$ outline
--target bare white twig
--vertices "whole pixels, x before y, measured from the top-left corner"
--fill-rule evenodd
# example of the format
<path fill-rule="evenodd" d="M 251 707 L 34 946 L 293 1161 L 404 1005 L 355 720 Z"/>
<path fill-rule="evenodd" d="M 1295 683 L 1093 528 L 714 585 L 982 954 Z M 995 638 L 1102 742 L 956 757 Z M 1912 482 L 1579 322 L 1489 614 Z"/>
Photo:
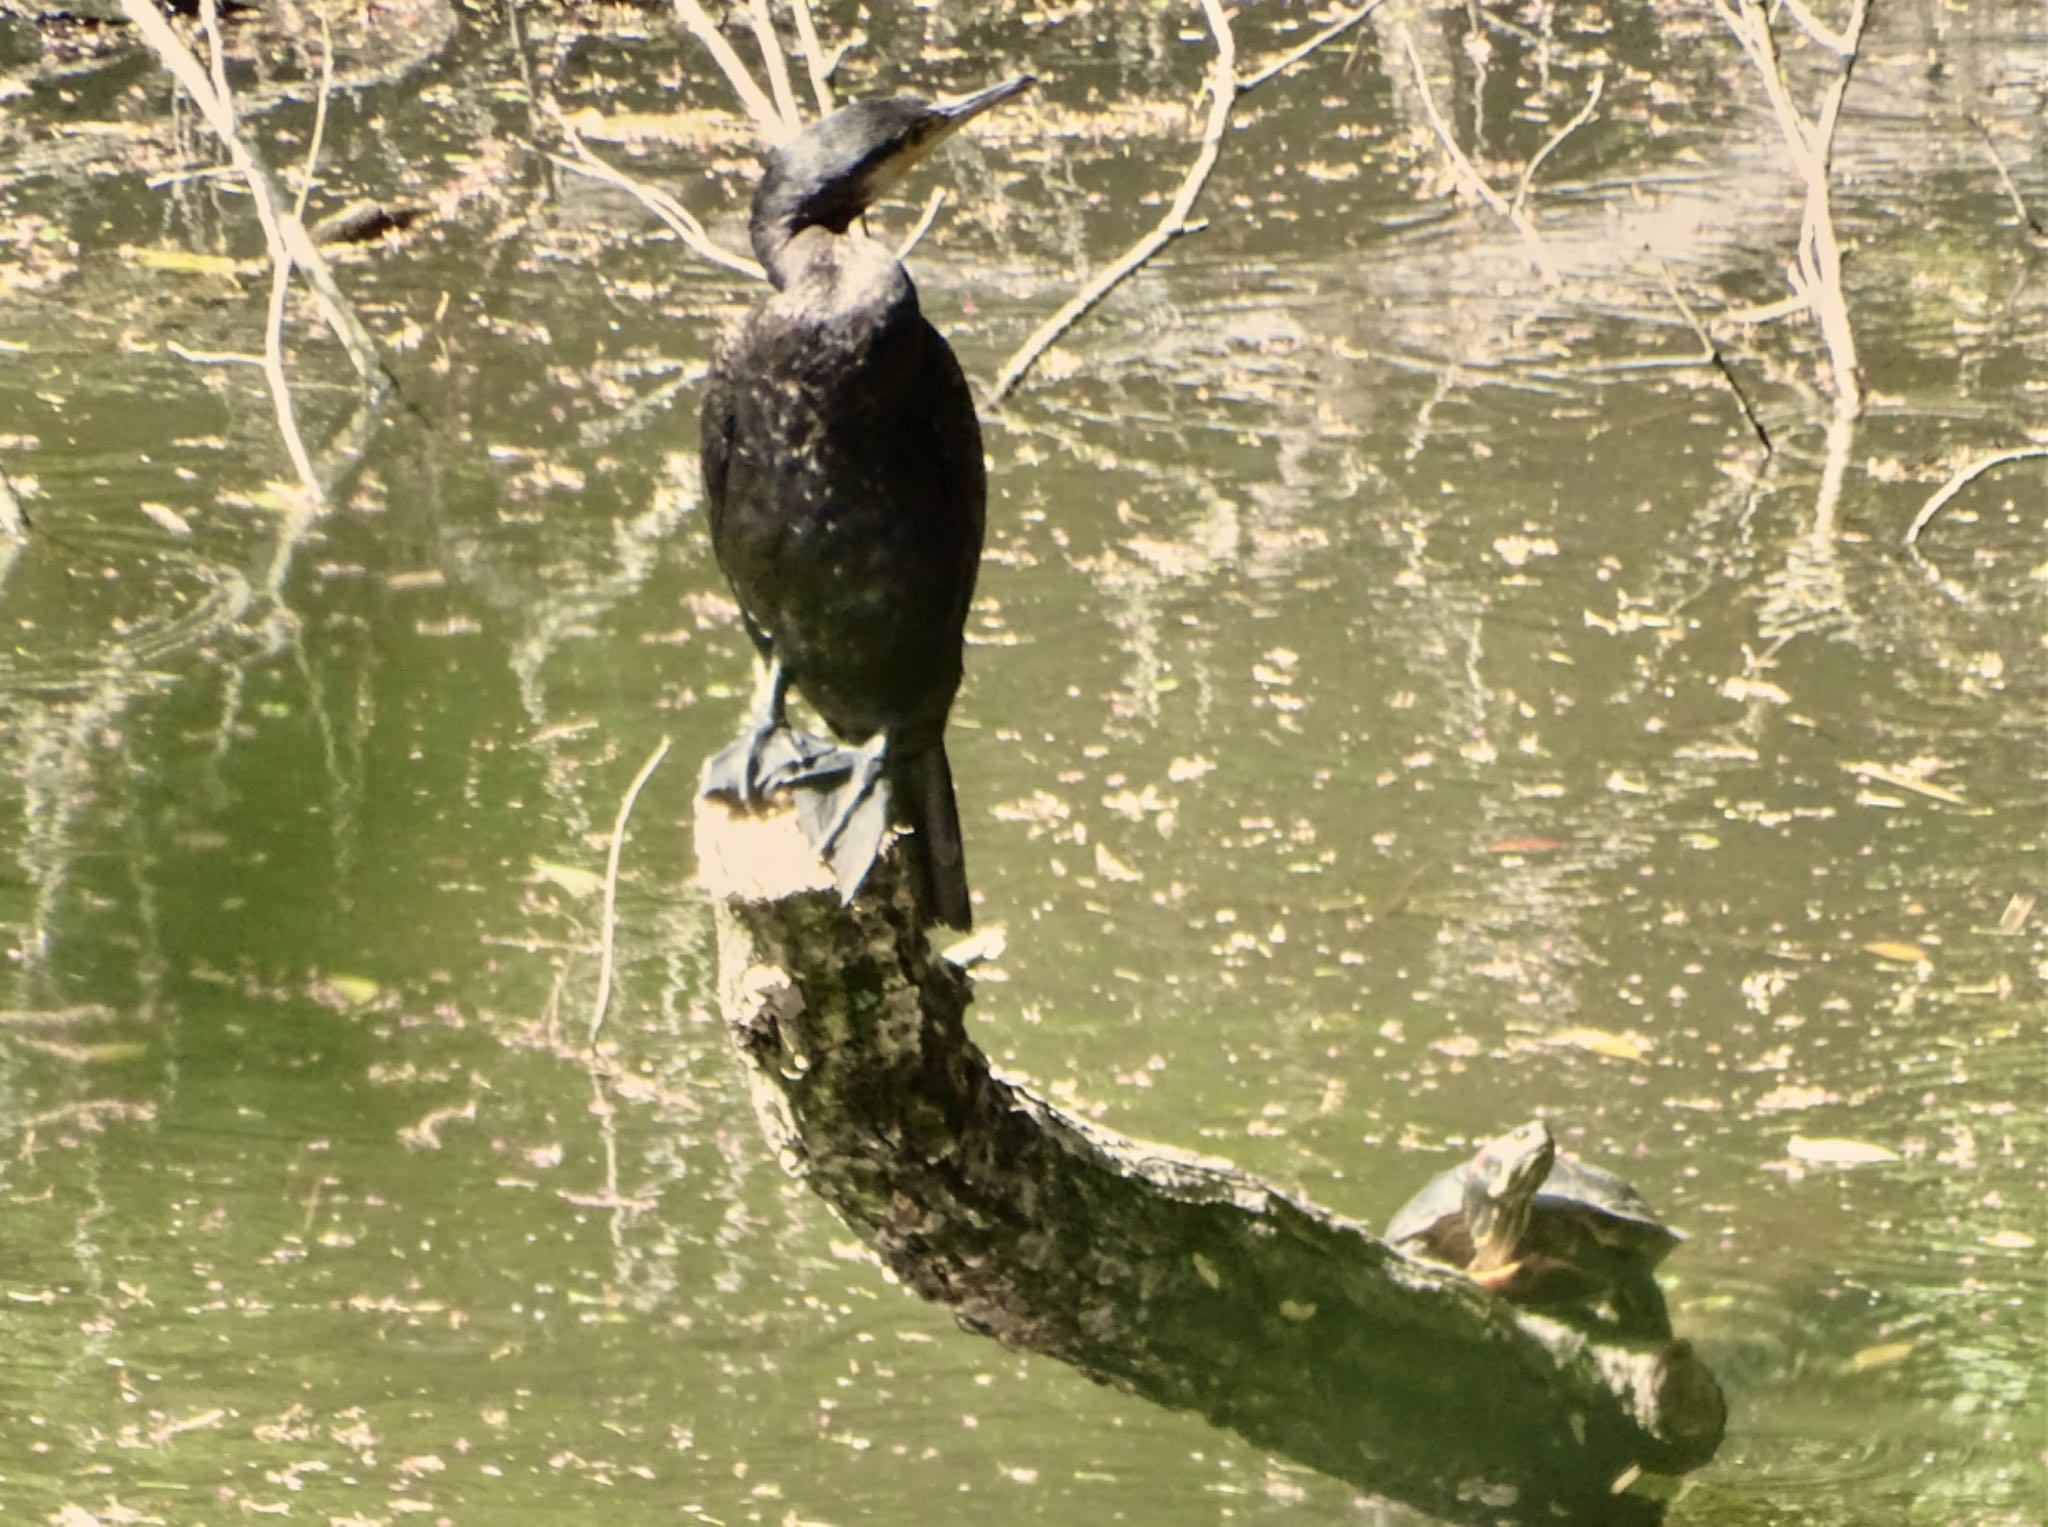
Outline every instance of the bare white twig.
<path fill-rule="evenodd" d="M 795 99 L 786 57 L 766 0 L 748 0 L 748 15 L 769 80 L 785 135 L 792 135 L 801 129 L 802 121 Z"/>
<path fill-rule="evenodd" d="M 295 406 L 285 369 L 282 328 L 294 264 L 283 237 L 279 209 L 260 195 L 253 197 L 272 262 L 272 277 L 266 313 L 262 370 L 278 429 L 296 474 L 315 505 L 325 507 L 326 499 L 297 424 Z M 209 81 L 215 102 L 227 124 L 223 138 L 237 138 L 234 98 L 226 76 L 217 0 L 202 0 L 200 15 L 208 43 Z M 312 166 L 309 161 L 306 181 L 310 187 Z"/>
<path fill-rule="evenodd" d="M 1532 263 L 1547 284 L 1556 288 L 1563 279 L 1534 225 L 1522 207 L 1520 190 L 1513 204 L 1504 198 L 1482 178 L 1458 144 L 1438 109 L 1423 66 L 1408 30 L 1404 25 L 1399 34 L 1427 118 L 1460 184 L 1491 210 L 1509 221 L 1524 241 Z"/>
<path fill-rule="evenodd" d="M 1800 0 L 1779 0 L 1813 41 L 1844 57 L 1850 56 L 1855 52 L 1861 25 L 1861 16 L 1853 16 L 1849 27 L 1839 31 L 1829 28 Z"/>
<path fill-rule="evenodd" d="M 306 273 L 327 322 L 365 383 L 380 390 L 391 385 L 375 341 L 354 313 L 302 223 L 285 207 L 285 198 L 270 171 L 238 132 L 231 109 L 216 90 L 212 80 L 151 0 L 120 0 L 122 11 L 196 105 L 247 184 L 269 240 L 273 229 L 287 256 Z"/>
<path fill-rule="evenodd" d="M 315 184 L 315 172 L 324 139 L 333 84 L 333 49 L 330 23 L 324 13 L 319 18 L 322 49 L 320 90 L 316 99 L 315 116 L 308 146 L 301 184 L 294 208 L 294 215 L 303 222 L 312 190 Z"/>
<path fill-rule="evenodd" d="M 1244 93 L 1271 78 L 1369 16 L 1383 0 L 1370 0 L 1277 62 L 1241 80 L 1237 73 L 1235 36 L 1219 0 L 1199 0 L 1217 49 L 1206 86 L 1209 106 L 1198 151 L 1169 207 L 1154 227 L 1117 259 L 1084 284 L 1065 304 L 1032 332 L 1005 364 L 986 396 L 987 407 L 998 405 L 1056 341 L 1128 277 L 1178 238 L 1198 231 L 1207 224 L 1190 220 L 1190 214 L 1220 155 L 1222 138 L 1235 106 Z"/>
<path fill-rule="evenodd" d="M 830 79 L 838 60 L 838 52 L 828 59 L 823 52 L 809 0 L 791 0 L 791 7 L 818 111 L 822 116 L 836 109 Z"/>
<path fill-rule="evenodd" d="M 1769 323 L 1808 312 L 1811 304 L 1802 296 L 1791 295 L 1771 303 L 1722 311 L 1715 319 L 1716 326 L 1735 325 L 1755 325 Z"/>
<path fill-rule="evenodd" d="M 674 0 L 676 12 L 685 26 L 711 54 L 714 62 L 738 95 L 761 137 L 773 146 L 778 146 L 789 137 L 776 104 L 755 80 L 730 44 L 714 25 L 698 0 Z"/>
<path fill-rule="evenodd" d="M 664 736 L 629 785 L 616 815 L 608 853 L 603 898 L 598 991 L 594 1000 L 588 1040 L 594 1046 L 604 1022 L 613 980 L 616 893 L 622 849 L 628 821 L 639 794 L 668 751 L 671 739 Z"/>
<path fill-rule="evenodd" d="M 266 316 L 265 343 L 262 370 L 273 405 L 279 431 L 298 478 L 315 503 L 324 507 L 327 500 L 296 422 L 296 414 L 285 369 L 282 341 L 282 324 L 293 268 L 288 258 L 274 264 Z"/>
<path fill-rule="evenodd" d="M 1079 289 L 1063 306 L 1035 329 L 1004 366 L 985 398 L 989 407 L 998 404 L 1056 340 L 1110 292 L 1169 243 L 1201 226 L 1189 222 L 1189 212 L 1219 158 L 1222 135 L 1236 98 L 1235 43 L 1229 21 L 1216 0 L 1200 0 L 1218 47 L 1207 86 L 1210 106 L 1198 152 L 1171 204 L 1151 231 Z"/>
<path fill-rule="evenodd" d="M 1524 206 L 1538 168 L 1569 136 L 1588 121 L 1598 104 L 1604 87 L 1604 75 L 1596 75 L 1590 88 L 1586 102 L 1578 112 L 1554 134 L 1525 165 L 1511 204 L 1511 213 L 1519 214 Z"/>
<path fill-rule="evenodd" d="M 1346 12 L 1303 43 L 1281 55 L 1271 63 L 1240 79 L 1238 83 L 1239 95 L 1246 94 L 1275 78 L 1340 36 L 1361 24 L 1377 7 L 1373 4 L 1366 4 Z"/>
<path fill-rule="evenodd" d="M 896 253 L 899 261 L 908 257 L 929 230 L 944 203 L 946 195 L 944 187 L 937 187 L 930 193 L 918 220 L 900 244 Z"/>
<path fill-rule="evenodd" d="M 2030 212 L 2000 155 L 1987 125 L 1975 113 L 1967 114 L 1967 120 L 1981 137 L 1985 150 L 2001 185 L 2011 202 L 2022 225 L 2030 229 L 2038 236 L 2048 235 L 2048 229 Z"/>
<path fill-rule="evenodd" d="M 1977 461 L 1955 473 L 1944 486 L 1929 498 L 1916 515 L 1903 536 L 1903 545 L 1913 547 L 1924 529 L 1963 488 L 1987 471 L 2001 465 L 2020 460 L 2048 458 L 2048 447 L 2028 447 L 2001 452 Z"/>
<path fill-rule="evenodd" d="M 4 472 L 0 470 L 0 535 L 18 539 L 26 537 L 29 527 L 29 521 Z"/>
<path fill-rule="evenodd" d="M 632 196 L 672 230 L 685 245 L 707 261 L 756 279 L 765 279 L 765 273 L 756 261 L 724 249 L 712 239 L 699 220 L 665 191 L 632 177 L 598 157 L 587 145 L 579 132 L 551 100 L 542 102 L 545 110 L 577 155 L 573 160 L 537 149 L 533 150 L 559 167 L 609 185 Z"/>
<path fill-rule="evenodd" d="M 1457 142 L 1437 107 L 1427 76 L 1408 29 L 1404 24 L 1398 32 L 1427 119 L 1451 165 L 1455 177 L 1463 187 L 1491 210 L 1503 217 L 1510 216 L 1511 206 L 1479 174 Z"/>
<path fill-rule="evenodd" d="M 1718 12 L 1757 72 L 1804 194 L 1801 232 L 1789 281 L 1794 291 L 1812 310 L 1829 356 L 1837 414 L 1850 419 L 1860 414 L 1862 398 L 1859 360 L 1841 276 L 1841 255 L 1832 217 L 1830 173 L 1833 141 L 1842 103 L 1855 66 L 1869 0 L 1851 0 L 1849 20 L 1838 33 L 1825 28 L 1803 7 L 1789 7 L 1807 36 L 1843 57 L 1843 67 L 1827 86 L 1816 114 L 1809 120 L 1791 99 L 1770 18 L 1760 0 L 1712 0 Z"/>

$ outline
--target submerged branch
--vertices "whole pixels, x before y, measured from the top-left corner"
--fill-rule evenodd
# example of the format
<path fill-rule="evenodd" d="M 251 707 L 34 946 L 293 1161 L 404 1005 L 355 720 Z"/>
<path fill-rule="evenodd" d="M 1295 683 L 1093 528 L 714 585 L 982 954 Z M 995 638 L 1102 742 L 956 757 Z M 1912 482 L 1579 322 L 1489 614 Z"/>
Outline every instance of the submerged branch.
<path fill-rule="evenodd" d="M 1766 455 L 1773 454 L 1774 448 L 1770 436 L 1718 343 L 1681 293 L 1667 263 L 1651 251 L 1668 295 L 1701 344 L 1703 357 L 1711 362 L 1734 397 L 1740 410 Z"/>

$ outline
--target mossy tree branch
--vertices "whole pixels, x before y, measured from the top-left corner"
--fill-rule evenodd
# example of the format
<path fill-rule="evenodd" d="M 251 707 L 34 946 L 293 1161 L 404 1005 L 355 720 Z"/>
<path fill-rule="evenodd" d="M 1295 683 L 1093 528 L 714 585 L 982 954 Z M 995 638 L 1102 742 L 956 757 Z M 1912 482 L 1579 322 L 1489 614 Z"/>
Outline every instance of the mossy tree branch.
<path fill-rule="evenodd" d="M 1268 1449 L 1456 1522 L 1653 1522 L 1659 1506 L 1614 1486 L 1640 1470 L 1674 1474 L 1700 1465 L 1717 1449 L 1726 1416 L 1720 1389 L 1686 1342 L 1630 1342 L 1518 1311 L 1454 1274 L 1407 1259 L 1357 1225 L 1289 1198 L 1228 1164 L 1109 1135 L 997 1076 L 965 1032 L 970 979 L 931 949 L 892 853 L 851 906 L 841 907 L 789 815 L 751 816 L 700 801 L 696 826 L 701 882 L 717 901 L 721 1001 L 768 1135 L 781 1156 L 908 1286 L 953 1310 L 963 1326 L 1166 1406 L 1194 1411 Z"/>

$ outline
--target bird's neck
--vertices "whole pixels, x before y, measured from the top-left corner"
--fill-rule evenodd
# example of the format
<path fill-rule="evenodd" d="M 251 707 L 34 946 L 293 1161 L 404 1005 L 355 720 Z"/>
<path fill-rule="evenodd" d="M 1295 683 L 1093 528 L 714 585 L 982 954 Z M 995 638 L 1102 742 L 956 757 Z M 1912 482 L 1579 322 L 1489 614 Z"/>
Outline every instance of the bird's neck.
<path fill-rule="evenodd" d="M 916 295 L 907 273 L 888 248 L 858 232 L 833 233 L 819 226 L 805 227 L 776 250 L 776 263 L 769 268 L 777 289 L 770 304 L 784 321 L 832 329 L 841 339 L 856 340 L 860 335 L 877 333 L 898 321 L 906 308 L 915 312 Z"/>
<path fill-rule="evenodd" d="M 833 235 L 843 235 L 853 217 L 819 216 L 817 207 L 806 204 L 794 185 L 773 168 L 753 199 L 749 224 L 750 243 L 774 287 L 785 290 L 796 275 L 802 258 L 791 249 L 798 235 L 809 229 L 822 229 Z"/>

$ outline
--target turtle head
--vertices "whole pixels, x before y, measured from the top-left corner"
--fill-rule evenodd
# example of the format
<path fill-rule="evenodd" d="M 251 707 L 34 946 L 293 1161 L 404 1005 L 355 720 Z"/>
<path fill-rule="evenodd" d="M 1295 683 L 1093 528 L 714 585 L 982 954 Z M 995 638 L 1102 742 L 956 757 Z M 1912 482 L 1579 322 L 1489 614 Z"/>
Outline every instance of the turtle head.
<path fill-rule="evenodd" d="M 1534 1120 L 1485 1144 L 1466 1168 L 1464 1211 L 1475 1253 L 1467 1271 L 1480 1278 L 1509 1270 L 1519 1255 L 1535 1197 L 1552 1168 L 1556 1153 L 1555 1140 L 1543 1120 Z"/>

